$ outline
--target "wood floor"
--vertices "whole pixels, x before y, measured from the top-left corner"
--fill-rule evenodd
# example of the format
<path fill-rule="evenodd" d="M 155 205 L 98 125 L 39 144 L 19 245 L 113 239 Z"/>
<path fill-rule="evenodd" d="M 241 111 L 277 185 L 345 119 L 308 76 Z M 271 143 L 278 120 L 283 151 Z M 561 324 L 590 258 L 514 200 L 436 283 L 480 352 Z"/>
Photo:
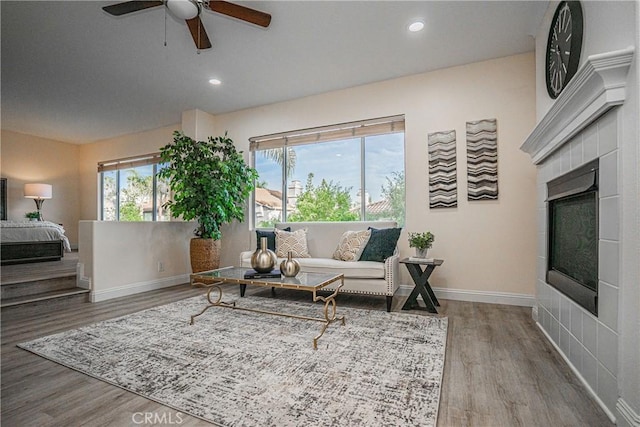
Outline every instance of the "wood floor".
<path fill-rule="evenodd" d="M 62 259 L 58 261 L 52 261 L 35 263 L 13 264 L 0 267 L 0 283 L 6 285 L 21 282 L 48 279 L 76 273 L 76 268 L 79 256 L 78 251 L 65 253 Z"/>
<path fill-rule="evenodd" d="M 443 385 L 437 426 L 596 426 L 600 427 L 612 425 L 554 349 L 546 341 L 531 319 L 530 308 L 442 300 L 439 314 L 449 316 L 449 332 Z M 23 314 L 14 310 L 2 314 L 1 420 L 2 426 L 119 426 L 160 425 L 204 426 L 209 424 L 139 396 L 29 353 L 16 347 L 17 343 L 200 294 L 203 290 L 179 286 L 93 304 L 89 303 L 33 314 Z M 384 310 L 386 302 L 384 298 L 341 295 L 339 305 Z M 279 290 L 277 297 L 294 300 L 307 297 L 306 293 Z M 270 291 L 248 287 L 247 295 L 269 296 Z M 406 297 L 394 298 L 393 310 L 399 310 Z M 156 422 L 143 423 L 145 414 Z M 237 292 L 236 288 L 229 287 L 229 292 Z"/>

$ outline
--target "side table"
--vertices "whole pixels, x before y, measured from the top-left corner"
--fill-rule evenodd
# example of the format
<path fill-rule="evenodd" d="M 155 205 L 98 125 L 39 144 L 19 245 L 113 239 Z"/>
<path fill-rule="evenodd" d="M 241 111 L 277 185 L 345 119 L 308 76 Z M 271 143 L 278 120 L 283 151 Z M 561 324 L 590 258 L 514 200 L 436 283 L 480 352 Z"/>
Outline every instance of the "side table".
<path fill-rule="evenodd" d="M 443 264 L 444 260 L 440 259 L 428 259 L 404 258 L 398 262 L 405 264 L 415 284 L 414 288 L 402 308 L 404 310 L 408 310 L 416 308 L 420 308 L 417 301 L 418 295 L 421 295 L 426 307 L 427 312 L 437 313 L 436 306 L 440 306 L 428 280 L 435 268 Z"/>

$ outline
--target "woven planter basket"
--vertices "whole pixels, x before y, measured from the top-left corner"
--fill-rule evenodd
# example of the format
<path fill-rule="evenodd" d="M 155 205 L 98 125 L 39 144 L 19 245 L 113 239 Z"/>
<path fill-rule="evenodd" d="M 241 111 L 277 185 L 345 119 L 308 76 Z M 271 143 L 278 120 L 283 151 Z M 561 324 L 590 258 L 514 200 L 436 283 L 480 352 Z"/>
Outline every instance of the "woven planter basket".
<path fill-rule="evenodd" d="M 220 240 L 197 238 L 193 238 L 190 242 L 190 258 L 192 270 L 193 273 L 212 270 L 219 268 L 220 260 L 220 252 L 221 244 Z"/>

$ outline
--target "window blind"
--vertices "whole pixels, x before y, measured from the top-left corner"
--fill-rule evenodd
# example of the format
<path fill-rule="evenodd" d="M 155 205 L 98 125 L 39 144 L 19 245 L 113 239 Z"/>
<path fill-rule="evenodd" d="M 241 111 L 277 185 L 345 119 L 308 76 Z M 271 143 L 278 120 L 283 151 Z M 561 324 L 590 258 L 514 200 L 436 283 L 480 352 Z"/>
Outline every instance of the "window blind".
<path fill-rule="evenodd" d="M 250 151 L 255 151 L 268 149 L 281 148 L 281 147 L 339 140 L 392 133 L 403 132 L 405 128 L 405 124 L 404 115 L 392 116 L 333 125 L 299 130 L 256 137 L 250 138 Z"/>
<path fill-rule="evenodd" d="M 161 158 L 160 153 L 153 153 L 147 155 L 131 157 L 107 161 L 98 162 L 98 172 L 103 172 L 117 170 L 128 169 L 136 167 L 156 164 L 161 163 Z"/>

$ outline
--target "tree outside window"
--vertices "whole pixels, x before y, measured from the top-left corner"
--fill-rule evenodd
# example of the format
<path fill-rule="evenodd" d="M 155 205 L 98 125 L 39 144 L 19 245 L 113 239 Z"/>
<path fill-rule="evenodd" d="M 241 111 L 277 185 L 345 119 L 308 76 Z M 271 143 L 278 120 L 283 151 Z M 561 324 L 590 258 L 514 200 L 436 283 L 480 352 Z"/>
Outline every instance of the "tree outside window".
<path fill-rule="evenodd" d="M 101 218 L 106 221 L 165 221 L 170 220 L 169 213 L 162 208 L 163 203 L 167 201 L 169 196 L 168 185 L 156 176 L 157 171 L 163 165 L 152 164 L 124 169 L 112 170 L 101 172 L 102 212 Z"/>

